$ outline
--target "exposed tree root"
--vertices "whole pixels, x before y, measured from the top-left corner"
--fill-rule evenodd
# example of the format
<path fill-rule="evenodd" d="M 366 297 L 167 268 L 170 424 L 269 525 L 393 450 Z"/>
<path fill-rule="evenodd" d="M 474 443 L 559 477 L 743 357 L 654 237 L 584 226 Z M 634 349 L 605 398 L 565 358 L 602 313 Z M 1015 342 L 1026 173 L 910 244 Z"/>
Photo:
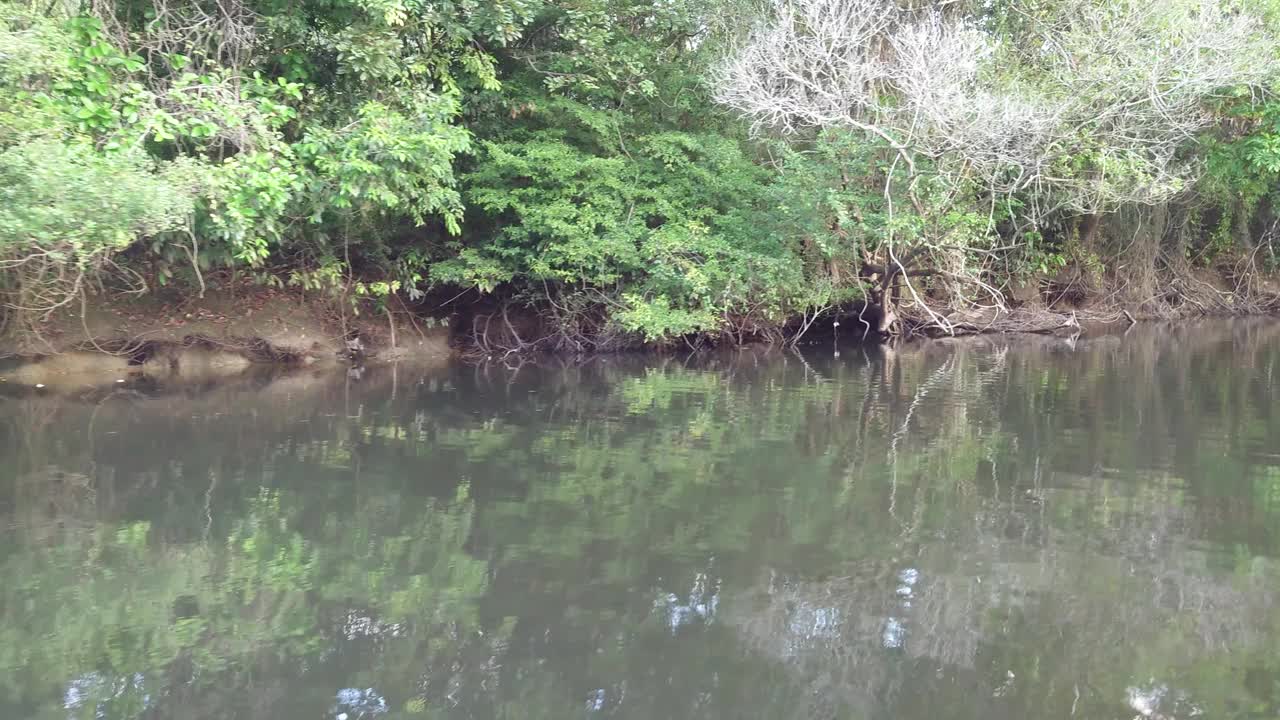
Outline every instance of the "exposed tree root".
<path fill-rule="evenodd" d="M 178 342 L 145 340 L 141 338 L 122 339 L 107 341 L 93 341 L 71 348 L 78 351 L 106 353 L 127 358 L 131 364 L 140 365 L 178 350 L 198 349 L 239 355 L 254 363 L 285 365 L 300 364 L 310 355 L 305 349 L 278 346 L 260 337 L 229 338 L 221 339 L 203 335 L 188 335 Z"/>
<path fill-rule="evenodd" d="M 1120 293 L 1114 292 L 1085 308 L 1071 309 L 1052 309 L 1029 306 L 1010 309 L 1002 307 L 962 308 L 931 307 L 923 310 L 918 304 L 906 304 L 895 310 L 899 320 L 898 331 L 904 336 L 953 336 L 989 333 L 1079 333 L 1086 325 L 1132 324 L 1140 320 L 1167 320 L 1191 317 L 1219 317 L 1280 314 L 1280 293 L 1261 290 L 1255 280 L 1242 277 L 1233 290 L 1221 290 L 1187 272 L 1174 276 L 1157 295 L 1129 307 L 1113 299 Z"/>

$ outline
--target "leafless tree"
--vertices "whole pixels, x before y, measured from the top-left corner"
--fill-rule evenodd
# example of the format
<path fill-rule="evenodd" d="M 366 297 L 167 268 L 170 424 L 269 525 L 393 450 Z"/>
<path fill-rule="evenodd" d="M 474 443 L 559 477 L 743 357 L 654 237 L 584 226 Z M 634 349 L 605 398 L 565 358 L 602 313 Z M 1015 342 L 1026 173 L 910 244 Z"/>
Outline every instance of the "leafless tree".
<path fill-rule="evenodd" d="M 1007 7 L 1015 20 L 998 31 L 960 3 L 942 2 L 912 10 L 892 0 L 769 0 L 766 15 L 719 64 L 712 76 L 715 100 L 751 120 L 756 131 L 771 129 L 787 134 L 834 128 L 853 129 L 885 142 L 894 158 L 883 179 L 886 204 L 892 221 L 896 182 L 917 213 L 946 214 L 948 207 L 926 209 L 916 192 L 924 172 L 947 204 L 973 196 L 965 188 L 984 188 L 992 199 L 1020 193 L 1030 200 L 1029 220 L 1060 211 L 1092 216 L 1127 206 L 1158 205 L 1184 193 L 1200 170 L 1192 154 L 1180 152 L 1214 121 L 1208 100 L 1227 89 L 1259 87 L 1277 74 L 1273 40 L 1260 19 L 1223 0 L 1058 0 L 1049 4 L 1012 0 Z M 895 246 L 891 221 L 877 276 L 897 282 L 932 325 L 952 333 L 954 325 L 927 306 L 911 279 L 914 269 L 902 256 L 932 259 L 933 271 L 950 288 L 969 287 L 1004 311 L 1000 294 L 971 269 L 957 268 L 956 241 L 941 236 L 912 239 L 924 253 Z M 892 287 L 883 288 L 884 304 L 892 306 Z"/>
<path fill-rule="evenodd" d="M 975 18 L 930 9 L 909 12 L 890 0 L 772 0 L 769 15 L 725 58 L 714 74 L 715 100 L 749 117 L 757 126 L 792 132 L 805 128 L 850 127 L 877 135 L 909 161 L 922 155 L 936 161 L 944 174 L 985 183 L 1001 193 L 1036 188 L 1061 194 L 1069 205 L 1088 213 L 1128 203 L 1156 203 L 1182 191 L 1197 169 L 1178 160 L 1177 149 L 1213 121 L 1204 100 L 1224 88 L 1260 84 L 1277 69 L 1261 20 L 1217 0 L 1176 0 L 1154 3 L 1131 0 L 1063 0 L 1047 14 L 1014 1 L 1010 8 L 1026 17 L 1021 32 L 996 34 Z M 1091 159 L 1086 170 L 1073 174 L 1061 171 L 1063 160 L 1083 156 Z"/>

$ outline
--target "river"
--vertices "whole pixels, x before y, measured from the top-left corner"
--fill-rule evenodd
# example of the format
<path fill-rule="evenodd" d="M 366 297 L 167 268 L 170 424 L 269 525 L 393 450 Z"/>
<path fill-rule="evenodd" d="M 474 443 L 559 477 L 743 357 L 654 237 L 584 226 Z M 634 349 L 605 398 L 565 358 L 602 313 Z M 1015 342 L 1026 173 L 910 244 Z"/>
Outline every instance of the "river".
<path fill-rule="evenodd" d="M 1280 324 L 1241 323 L 1135 328 L 1127 334 L 1058 338 L 994 338 L 888 347 L 812 346 L 799 353 L 749 350 L 727 354 L 603 358 L 589 361 L 303 372 L 172 389 L 133 381 L 69 396 L 9 389 L 0 402 L 0 717 L 129 719 L 694 718 L 1261 718 L 1280 714 Z"/>

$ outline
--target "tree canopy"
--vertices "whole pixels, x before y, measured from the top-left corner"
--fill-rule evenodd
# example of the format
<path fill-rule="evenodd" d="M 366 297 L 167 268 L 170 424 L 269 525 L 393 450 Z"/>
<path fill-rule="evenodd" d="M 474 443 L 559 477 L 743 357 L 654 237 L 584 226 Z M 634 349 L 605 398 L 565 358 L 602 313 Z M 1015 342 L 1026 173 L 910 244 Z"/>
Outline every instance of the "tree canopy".
<path fill-rule="evenodd" d="M 902 2 L 894 0 L 649 1 L 639 0 L 290 0 L 136 0 L 39 3 L 2 0 L 0 16 L 0 290 L 10 331 L 94 292 L 141 291 L 176 282 L 198 293 L 230 272 L 383 305 L 393 298 L 433 313 L 440 298 L 466 294 L 475 341 L 497 346 L 579 350 L 695 338 L 786 339 L 862 300 L 921 308 L 1012 303 L 1011 287 L 1030 283 L 1051 303 L 1077 288 L 1110 287 L 1130 305 L 1154 311 L 1227 300 L 1178 284 L 1197 268 L 1232 266 L 1237 307 L 1261 307 L 1253 279 L 1273 268 L 1277 54 L 1276 9 L 1269 0 Z"/>

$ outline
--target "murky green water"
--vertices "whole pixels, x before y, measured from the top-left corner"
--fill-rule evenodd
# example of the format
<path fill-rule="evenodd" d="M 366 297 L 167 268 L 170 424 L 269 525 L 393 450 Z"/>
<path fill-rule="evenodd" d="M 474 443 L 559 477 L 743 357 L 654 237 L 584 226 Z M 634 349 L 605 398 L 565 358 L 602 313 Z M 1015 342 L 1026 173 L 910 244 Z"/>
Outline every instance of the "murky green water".
<path fill-rule="evenodd" d="M 347 718 L 997 718 L 1274 718 L 1280 704 L 1280 325 L 1251 323 L 1216 328 L 1136 329 L 1125 338 L 1005 340 L 920 347 L 686 358 L 627 358 L 572 367 L 468 368 L 287 377 L 157 394 L 130 385 L 73 398 L 0 396 L 0 718 Z"/>

